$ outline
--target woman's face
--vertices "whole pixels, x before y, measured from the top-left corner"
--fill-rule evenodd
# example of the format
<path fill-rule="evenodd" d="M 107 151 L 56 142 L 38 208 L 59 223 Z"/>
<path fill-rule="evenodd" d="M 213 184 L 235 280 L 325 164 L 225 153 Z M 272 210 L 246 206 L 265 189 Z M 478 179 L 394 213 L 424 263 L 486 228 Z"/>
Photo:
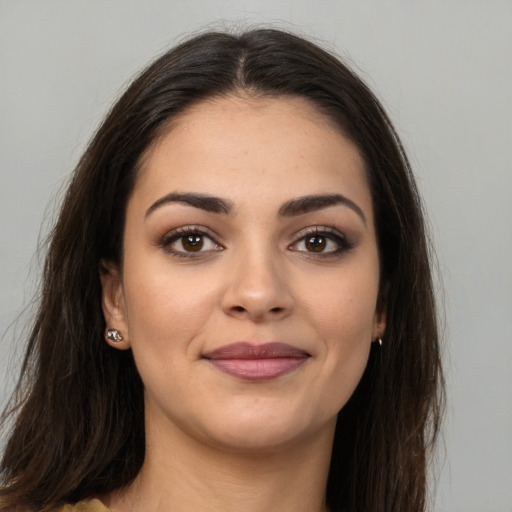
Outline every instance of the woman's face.
<path fill-rule="evenodd" d="M 105 315 L 108 327 L 118 329 L 125 338 L 116 347 L 131 348 L 145 388 L 146 422 L 151 431 L 180 433 L 210 444 L 242 450 L 280 447 L 318 435 L 332 436 L 337 414 L 352 394 L 364 371 L 372 341 L 384 332 L 384 313 L 378 311 L 379 262 L 371 198 L 361 158 L 355 146 L 302 98 L 254 99 L 231 96 L 198 103 L 175 120 L 167 133 L 148 151 L 127 207 L 122 270 L 111 267 L 103 277 Z"/>

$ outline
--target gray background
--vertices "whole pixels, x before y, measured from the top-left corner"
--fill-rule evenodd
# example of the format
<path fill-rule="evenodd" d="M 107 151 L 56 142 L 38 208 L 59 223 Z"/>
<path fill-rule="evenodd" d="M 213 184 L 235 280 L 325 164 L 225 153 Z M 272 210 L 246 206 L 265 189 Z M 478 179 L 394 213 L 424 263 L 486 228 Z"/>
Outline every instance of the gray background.
<path fill-rule="evenodd" d="M 512 208 L 512 2 L 495 0 L 393 1 L 382 0 L 294 1 L 239 1 L 231 0 L 143 1 L 0 0 L 0 334 L 0 377 L 7 374 L 0 402 L 4 402 L 14 378 L 16 329 L 8 328 L 31 296 L 39 269 L 36 253 L 38 236 L 46 231 L 54 207 L 50 205 L 104 113 L 132 74 L 186 33 L 204 27 L 241 26 L 268 23 L 309 34 L 349 60 L 378 93 L 405 142 L 425 198 L 438 254 L 446 304 L 446 362 L 449 402 L 444 441 L 437 463 L 437 510 L 455 512 L 512 512 Z"/>

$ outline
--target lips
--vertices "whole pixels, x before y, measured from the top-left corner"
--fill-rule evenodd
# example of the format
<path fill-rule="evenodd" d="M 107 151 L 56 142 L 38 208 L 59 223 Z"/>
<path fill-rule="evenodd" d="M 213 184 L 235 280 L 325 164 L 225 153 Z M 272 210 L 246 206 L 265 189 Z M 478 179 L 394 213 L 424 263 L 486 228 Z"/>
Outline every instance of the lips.
<path fill-rule="evenodd" d="M 214 367 L 227 374 L 244 380 L 257 381 L 273 379 L 291 372 L 303 365 L 310 356 L 305 351 L 283 343 L 274 342 L 256 345 L 246 342 L 240 342 L 224 346 L 207 353 L 203 354 L 203 358 L 209 361 Z"/>

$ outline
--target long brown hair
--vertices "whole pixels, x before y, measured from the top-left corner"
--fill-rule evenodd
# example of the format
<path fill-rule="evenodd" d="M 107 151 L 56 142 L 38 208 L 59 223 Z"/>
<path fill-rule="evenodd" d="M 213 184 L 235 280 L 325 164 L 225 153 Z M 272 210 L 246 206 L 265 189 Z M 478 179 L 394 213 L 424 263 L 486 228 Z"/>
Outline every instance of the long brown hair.
<path fill-rule="evenodd" d="M 309 100 L 357 145 L 364 159 L 373 199 L 382 272 L 381 299 L 386 304 L 387 326 L 384 345 L 373 344 L 365 373 L 353 396 L 339 414 L 326 493 L 329 510 L 357 512 L 420 512 L 426 509 L 426 479 L 429 454 L 438 434 L 443 402 L 443 386 L 429 245 L 420 200 L 409 164 L 396 132 L 381 105 L 365 84 L 337 58 L 302 38 L 278 30 L 262 29 L 235 35 L 211 32 L 190 39 L 160 57 L 139 76 L 116 103 L 97 132 L 75 170 L 57 222 L 50 235 L 39 309 L 32 328 L 18 386 L 2 421 L 11 428 L 0 468 L 3 482 L 0 495 L 7 505 L 22 504 L 38 510 L 61 502 L 72 502 L 127 485 L 138 474 L 144 459 L 143 386 L 130 352 L 113 351 L 103 340 L 105 324 L 102 312 L 99 266 L 102 259 L 121 263 L 125 207 L 135 182 L 142 155 L 177 114 L 202 99 L 239 91 L 262 96 L 300 96 Z"/>

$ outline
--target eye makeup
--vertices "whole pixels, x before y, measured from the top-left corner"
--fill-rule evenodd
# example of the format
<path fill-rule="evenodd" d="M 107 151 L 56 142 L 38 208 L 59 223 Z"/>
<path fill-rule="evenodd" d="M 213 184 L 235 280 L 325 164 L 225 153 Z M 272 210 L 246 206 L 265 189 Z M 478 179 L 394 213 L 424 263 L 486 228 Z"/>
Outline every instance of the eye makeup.
<path fill-rule="evenodd" d="M 209 227 L 198 225 L 179 226 L 159 238 L 158 246 L 173 257 L 194 259 L 207 257 L 213 253 L 225 250 L 224 246 L 218 241 L 218 237 Z M 293 252 L 301 253 L 304 257 L 323 259 L 335 259 L 354 247 L 353 243 L 349 241 L 345 235 L 337 229 L 330 226 L 312 226 L 300 230 L 294 237 L 294 241 L 286 248 Z"/>
<path fill-rule="evenodd" d="M 216 236 L 208 227 L 193 225 L 191 226 L 182 226 L 167 233 L 160 239 L 158 245 L 166 252 L 178 258 L 193 258 L 204 257 L 208 254 L 224 250 L 224 247 L 216 241 Z"/>
<path fill-rule="evenodd" d="M 301 253 L 308 257 L 326 259 L 339 257 L 344 253 L 354 247 L 354 243 L 350 242 L 344 234 L 335 228 L 328 226 L 312 226 L 301 230 L 297 234 L 296 241 L 289 245 L 289 250 Z"/>

